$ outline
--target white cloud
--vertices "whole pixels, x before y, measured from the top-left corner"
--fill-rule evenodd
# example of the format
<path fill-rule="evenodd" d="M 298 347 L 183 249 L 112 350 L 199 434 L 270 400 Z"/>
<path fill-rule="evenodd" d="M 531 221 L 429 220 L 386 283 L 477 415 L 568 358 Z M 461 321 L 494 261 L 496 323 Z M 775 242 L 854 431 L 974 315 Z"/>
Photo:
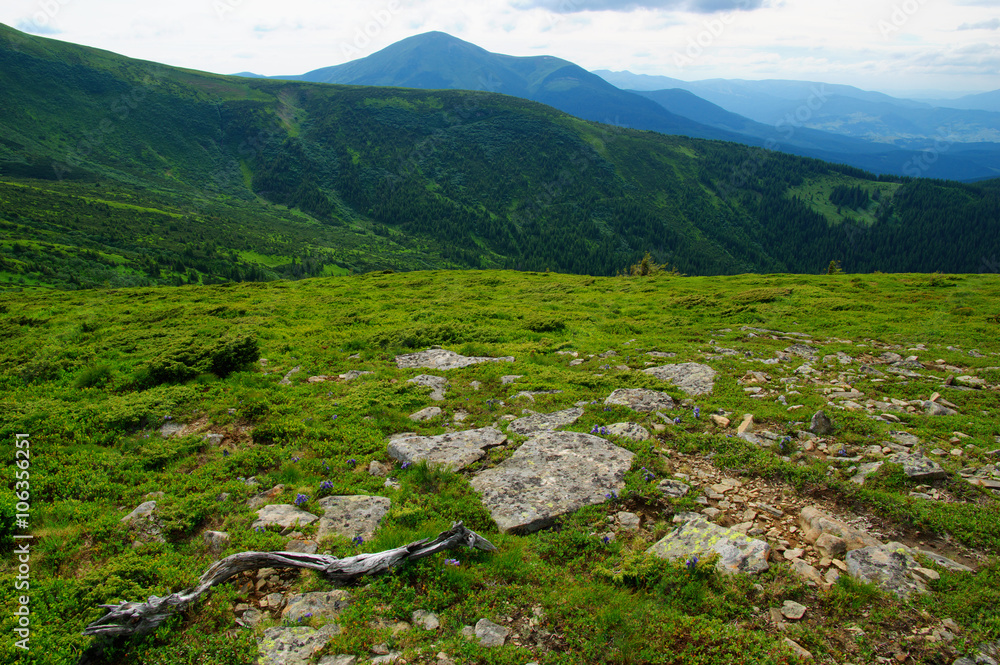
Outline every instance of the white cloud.
<path fill-rule="evenodd" d="M 1000 18 L 995 18 L 975 23 L 964 23 L 959 26 L 958 30 L 996 30 L 1000 29 Z"/>
<path fill-rule="evenodd" d="M 612 11 L 627 12 L 644 9 L 684 11 L 700 13 L 709 13 L 756 9 L 763 6 L 765 0 L 601 0 L 514 0 L 514 6 L 520 8 L 541 8 L 558 13 L 575 13 L 587 11 Z"/>
<path fill-rule="evenodd" d="M 774 78 L 822 80 L 879 90 L 929 88 L 967 91 L 1000 89 L 1000 74 L 987 71 L 990 60 L 965 48 L 984 42 L 982 29 L 955 30 L 955 26 L 989 24 L 995 16 L 991 0 L 941 0 L 913 3 L 918 9 L 902 16 L 892 14 L 899 1 L 840 0 L 836 3 L 801 0 L 481 0 L 368 0 L 359 3 L 342 0 L 172 0 L 168 3 L 138 3 L 130 0 L 8 0 L 0 5 L 0 21 L 12 26 L 54 6 L 44 26 L 60 39 L 167 64 L 222 73 L 250 71 L 266 75 L 296 74 L 366 56 L 401 39 L 432 30 L 441 30 L 494 52 L 520 56 L 548 54 L 572 61 L 587 69 L 629 70 L 690 80 L 704 78 Z M 684 67 L 677 66 L 677 56 L 690 48 L 698 53 Z M 897 21 L 888 37 L 879 34 L 879 21 Z M 936 60 L 924 57 L 928 54 L 944 54 Z"/>

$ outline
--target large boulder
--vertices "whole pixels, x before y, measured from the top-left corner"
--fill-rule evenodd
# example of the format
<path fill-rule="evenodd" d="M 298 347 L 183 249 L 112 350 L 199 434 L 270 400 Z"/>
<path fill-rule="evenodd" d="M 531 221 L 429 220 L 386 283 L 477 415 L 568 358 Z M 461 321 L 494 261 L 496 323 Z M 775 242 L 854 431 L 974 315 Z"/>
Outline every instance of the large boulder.
<path fill-rule="evenodd" d="M 552 431 L 560 427 L 571 424 L 583 416 L 584 412 L 583 408 L 572 408 L 546 414 L 534 414 L 512 421 L 508 426 L 508 431 L 512 433 L 527 436 L 546 431 Z"/>
<path fill-rule="evenodd" d="M 328 643 L 331 637 L 340 633 L 341 629 L 336 624 L 328 624 L 319 629 L 307 627 L 273 627 L 266 630 L 258 644 L 258 665 L 307 665 L 312 662 L 313 655 Z"/>
<path fill-rule="evenodd" d="M 387 449 L 389 456 L 403 463 L 412 463 L 423 461 L 457 471 L 481 459 L 489 448 L 503 445 L 507 440 L 507 435 L 492 427 L 448 433 L 435 436 L 421 436 L 411 433 L 398 434 L 391 437 Z"/>
<path fill-rule="evenodd" d="M 675 385 L 686 393 L 693 396 L 708 394 L 713 390 L 716 371 L 707 365 L 696 363 L 679 363 L 650 368 L 642 371 L 661 380 Z"/>
<path fill-rule="evenodd" d="M 926 588 L 922 580 L 915 576 L 913 571 L 920 567 L 904 546 L 893 547 L 894 543 L 886 545 L 871 546 L 847 552 L 846 561 L 849 574 L 853 577 L 874 584 L 887 591 L 895 594 L 901 598 L 905 598 L 915 592 L 926 592 Z"/>
<path fill-rule="evenodd" d="M 690 562 L 694 557 L 703 558 L 717 554 L 716 567 L 719 571 L 729 573 L 742 572 L 753 574 L 766 571 L 769 567 L 770 546 L 764 541 L 752 538 L 740 532 L 710 523 L 699 515 L 691 514 L 692 518 L 667 535 L 648 549 L 647 553 L 666 559 L 683 559 Z"/>
<path fill-rule="evenodd" d="M 504 532 L 533 532 L 551 525 L 556 518 L 585 506 L 603 503 L 609 494 L 623 489 L 625 474 L 630 467 L 634 454 L 601 438 L 587 434 L 571 432 L 545 432 L 536 435 L 525 443 L 508 459 L 474 477 L 470 484 L 481 495 L 483 504 Z"/>
<path fill-rule="evenodd" d="M 910 479 L 927 482 L 944 479 L 950 475 L 934 461 L 922 455 L 915 453 L 898 453 L 888 457 L 888 461 L 901 465 L 905 473 Z"/>
<path fill-rule="evenodd" d="M 674 409 L 674 400 L 669 394 L 662 392 L 645 389 L 616 389 L 605 401 L 605 405 L 613 405 L 624 406 L 638 412 L 650 413 L 660 410 Z"/>
<path fill-rule="evenodd" d="M 396 361 L 398 367 L 402 369 L 415 368 L 424 368 L 444 370 L 463 368 L 468 366 L 485 362 L 514 362 L 514 357 L 470 357 L 461 355 L 455 352 L 435 347 L 425 351 L 397 356 Z"/>
<path fill-rule="evenodd" d="M 325 511 L 320 519 L 316 539 L 320 540 L 328 535 L 338 535 L 348 538 L 361 537 L 367 541 L 372 538 L 382 519 L 391 507 L 391 500 L 387 497 L 363 495 L 326 496 L 316 503 Z"/>

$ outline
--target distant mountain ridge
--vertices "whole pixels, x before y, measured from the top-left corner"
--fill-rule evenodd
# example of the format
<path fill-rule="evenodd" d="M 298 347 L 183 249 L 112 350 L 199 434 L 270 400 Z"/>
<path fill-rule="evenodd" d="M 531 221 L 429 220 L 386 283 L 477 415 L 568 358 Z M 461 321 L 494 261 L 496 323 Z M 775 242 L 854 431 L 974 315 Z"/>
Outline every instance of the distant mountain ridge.
<path fill-rule="evenodd" d="M 442 32 L 429 32 L 402 40 L 366 57 L 339 65 L 317 69 L 301 75 L 273 77 L 288 80 L 355 85 L 401 87 L 424 89 L 455 89 L 501 93 L 543 103 L 581 118 L 610 124 L 702 138 L 737 141 L 741 136 L 669 112 L 657 103 L 618 88 L 571 62 L 551 56 L 520 57 L 496 54 Z"/>
<path fill-rule="evenodd" d="M 925 149 L 943 136 L 956 143 L 997 143 L 1000 151 L 1000 113 L 975 108 L 974 99 L 987 100 L 982 106 L 990 106 L 989 100 L 995 100 L 1000 111 L 1000 90 L 938 104 L 899 98 L 850 86 L 807 81 L 777 80 L 758 81 L 715 79 L 687 82 L 667 77 L 600 70 L 595 73 L 618 87 L 640 91 L 675 89 L 686 90 L 725 109 L 764 124 L 774 125 L 796 115 L 805 100 L 818 96 L 822 103 L 810 105 L 808 112 L 798 119 L 805 127 L 907 149 Z"/>
<path fill-rule="evenodd" d="M 625 72 L 609 81 L 566 60 L 551 56 L 518 57 L 494 53 L 442 32 L 430 32 L 404 39 L 364 58 L 300 74 L 269 78 L 326 83 L 428 89 L 455 89 L 497 92 L 540 102 L 583 119 L 632 128 L 693 137 L 736 142 L 849 165 L 882 174 L 922 176 L 971 181 L 1000 175 L 1000 144 L 992 145 L 994 138 L 1000 142 L 1000 128 L 995 136 L 986 130 L 970 144 L 948 144 L 948 150 L 940 150 L 938 136 L 928 139 L 924 130 L 935 118 L 923 118 L 922 125 L 891 141 L 877 140 L 888 130 L 876 121 L 851 123 L 850 131 L 844 131 L 837 121 L 810 109 L 808 122 L 802 122 L 794 115 L 805 102 L 814 107 L 811 95 L 821 97 L 821 108 L 838 109 L 848 94 L 867 105 L 887 104 L 894 98 L 878 93 L 869 93 L 850 86 L 831 86 L 813 90 L 817 84 L 806 82 L 770 82 L 772 94 L 756 94 L 751 89 L 726 92 L 725 88 L 734 82 L 713 82 L 706 90 L 688 89 L 701 101 L 671 90 L 659 89 L 652 95 L 649 86 L 686 87 L 686 83 L 665 77 L 639 77 Z M 646 91 L 624 90 L 634 78 Z M 914 113 L 930 106 L 910 101 Z M 745 103 L 726 106 L 735 96 Z M 790 113 L 791 122 L 780 123 Z"/>

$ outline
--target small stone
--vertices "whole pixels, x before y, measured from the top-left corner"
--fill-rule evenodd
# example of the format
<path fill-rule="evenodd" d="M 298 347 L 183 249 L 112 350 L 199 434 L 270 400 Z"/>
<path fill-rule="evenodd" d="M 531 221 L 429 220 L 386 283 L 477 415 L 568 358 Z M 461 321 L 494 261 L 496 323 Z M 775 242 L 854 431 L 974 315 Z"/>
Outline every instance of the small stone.
<path fill-rule="evenodd" d="M 389 467 L 375 460 L 372 460 L 369 465 L 368 470 L 369 475 L 379 477 L 385 477 L 389 471 Z"/>
<path fill-rule="evenodd" d="M 720 415 L 716 414 L 711 414 L 709 417 L 710 421 L 718 427 L 723 428 L 727 428 L 731 423 L 730 419 Z"/>
<path fill-rule="evenodd" d="M 625 530 L 638 530 L 640 527 L 640 517 L 634 513 L 622 511 L 617 513 L 616 518 L 620 527 Z"/>
<path fill-rule="evenodd" d="M 805 614 L 808 608 L 794 601 L 786 600 L 783 604 L 781 611 L 782 616 L 786 619 L 796 621 L 801 619 Z"/>
<path fill-rule="evenodd" d="M 503 646 L 511 630 L 483 618 L 478 621 L 475 627 L 474 634 L 482 646 L 487 647 L 492 647 Z"/>
<path fill-rule="evenodd" d="M 737 429 L 737 433 L 740 434 L 748 433 L 753 431 L 754 422 L 754 418 L 752 414 L 745 414 L 743 419 L 741 423 Z"/>
<path fill-rule="evenodd" d="M 415 422 L 420 422 L 430 420 L 439 416 L 442 414 L 442 410 L 438 407 L 428 407 L 409 415 L 409 419 Z"/>
<path fill-rule="evenodd" d="M 843 554 L 847 551 L 847 545 L 845 540 L 830 533 L 822 533 L 816 540 L 814 544 L 817 550 L 824 556 L 833 559 Z"/>
<path fill-rule="evenodd" d="M 825 580 L 818 569 L 809 564 L 805 561 L 801 559 L 793 559 L 791 563 L 791 568 L 793 572 L 807 582 L 812 583 L 818 586 L 824 586 Z"/>
<path fill-rule="evenodd" d="M 216 531 L 208 531 L 203 534 L 204 541 L 210 552 L 220 552 L 230 543 L 230 537 L 228 533 Z"/>
<path fill-rule="evenodd" d="M 825 413 L 824 411 L 820 410 L 815 413 L 811 420 L 809 431 L 819 436 L 826 436 L 832 434 L 834 430 L 833 423 Z"/>
<path fill-rule="evenodd" d="M 810 652 L 794 641 L 786 637 L 784 640 L 785 645 L 788 646 L 799 659 L 812 660 L 813 656 Z"/>
<path fill-rule="evenodd" d="M 437 615 L 423 610 L 417 610 L 412 613 L 411 620 L 413 624 L 419 626 L 425 630 L 431 631 L 436 630 L 440 627 L 440 622 Z"/>

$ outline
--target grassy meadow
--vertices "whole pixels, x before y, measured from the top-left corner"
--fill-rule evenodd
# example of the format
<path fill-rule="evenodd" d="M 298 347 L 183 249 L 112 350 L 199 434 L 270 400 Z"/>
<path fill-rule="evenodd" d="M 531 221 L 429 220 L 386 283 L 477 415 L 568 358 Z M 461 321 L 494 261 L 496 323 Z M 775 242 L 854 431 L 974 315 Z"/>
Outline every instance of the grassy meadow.
<path fill-rule="evenodd" d="M 937 359 L 995 387 L 1000 381 L 1000 276 L 927 274 L 592 277 L 530 272 L 438 271 L 369 274 L 259 283 L 0 294 L 0 438 L 7 478 L 0 493 L 0 661 L 57 665 L 77 662 L 88 649 L 89 662 L 226 665 L 255 663 L 258 637 L 273 617 L 254 629 L 237 626 L 233 605 L 250 601 L 234 584 L 225 585 L 142 641 L 95 645 L 82 629 L 103 614 L 99 604 L 164 595 L 188 586 L 218 557 L 246 550 L 282 550 L 288 539 L 273 531 L 253 531 L 249 498 L 280 483 L 286 488 L 272 503 L 291 503 L 303 493 L 307 511 L 328 494 L 379 494 L 393 502 L 374 540 L 359 545 L 338 536 L 319 545 L 338 556 L 377 551 L 433 535 L 459 520 L 497 544 L 498 553 L 455 551 L 458 567 L 434 557 L 352 588 L 353 603 L 337 619 L 343 629 L 322 652 L 364 655 L 379 642 L 404 652 L 405 661 L 434 663 L 442 650 L 458 663 L 794 663 L 788 636 L 826 663 L 947 663 L 1000 635 L 1000 501 L 963 480 L 960 470 L 990 464 L 1000 436 L 1000 398 L 996 389 L 945 391 Z M 846 576 L 828 589 L 807 586 L 778 554 L 759 577 L 720 575 L 708 562 L 693 566 L 647 558 L 642 552 L 671 529 L 673 513 L 698 509 L 695 490 L 683 499 L 663 498 L 655 484 L 690 465 L 709 465 L 743 481 L 765 483 L 794 503 L 816 502 L 866 519 L 885 535 L 938 544 L 977 567 L 975 574 L 940 571 L 929 592 L 904 601 Z M 588 401 L 574 432 L 628 420 L 656 431 L 653 441 L 614 440 L 636 454 L 622 496 L 566 517 L 555 528 L 526 536 L 502 535 L 468 483 L 469 472 L 455 473 L 419 465 L 403 469 L 385 454 L 388 436 L 407 430 L 427 434 L 505 423 L 502 417 L 567 408 Z M 823 390 L 839 384 L 837 363 L 816 362 L 822 381 L 799 383 L 785 403 L 749 393 L 739 381 L 749 369 L 771 373 L 770 391 L 791 391 L 779 383 L 801 363 L 760 364 L 795 342 L 753 329 L 805 333 L 822 356 L 843 352 L 865 363 L 887 350 L 920 357 L 920 378 L 858 376 L 851 385 L 874 399 L 925 400 L 939 390 L 961 413 L 943 418 L 903 412 L 897 425 L 829 407 Z M 915 484 L 890 463 L 859 487 L 839 460 L 806 453 L 794 435 L 823 407 L 837 426 L 832 439 L 851 455 L 887 439 L 890 428 L 914 433 L 930 448 L 954 449 L 954 432 L 962 432 L 961 455 L 936 457 L 950 476 L 934 485 L 949 501 L 911 498 Z M 693 399 L 639 371 L 654 362 L 707 362 L 719 372 L 713 393 Z M 487 363 L 445 372 L 397 369 L 393 356 L 434 345 L 469 355 L 515 356 L 515 363 Z M 30 651 L 13 646 L 16 563 L 12 534 L 30 533 Z M 651 387 L 674 395 L 679 425 L 602 403 L 615 388 Z M 30 434 L 30 529 L 16 527 L 13 488 L 15 434 Z M 121 518 L 156 492 L 165 543 L 134 544 Z M 426 390 L 405 381 L 421 373 L 444 374 L 451 382 L 439 418 L 415 424 L 407 416 L 431 404 Z M 511 626 L 518 637 L 490 650 L 462 637 L 462 628 L 484 617 Z M 764 449 L 732 436 L 745 413 L 772 431 L 790 437 L 788 447 Z M 393 633 L 388 626 L 421 608 L 440 615 L 441 630 Z M 809 606 L 807 618 L 780 631 L 766 617 L 786 599 Z M 642 515 L 643 529 L 602 539 L 618 510 Z M 227 531 L 232 539 L 221 556 L 208 552 L 200 535 L 207 530 Z M 524 438 L 515 436 L 471 469 L 472 473 L 506 459 Z M 391 465 L 398 490 L 366 472 L 372 459 Z M 291 583 L 295 590 L 326 590 L 323 579 L 301 571 Z M 353 369 L 373 372 L 351 381 L 308 382 L 309 376 L 336 376 Z M 955 624 L 952 641 L 926 639 L 946 618 Z M 721 429 L 706 417 L 721 410 L 735 422 Z M 528 401 L 511 396 L 524 391 L 559 390 Z M 165 423 L 185 426 L 177 436 L 161 436 Z M 651 358 L 650 350 L 677 354 L 669 361 Z M 503 375 L 523 375 L 515 384 L 503 385 Z M 205 439 L 207 433 L 223 434 L 221 445 Z"/>

